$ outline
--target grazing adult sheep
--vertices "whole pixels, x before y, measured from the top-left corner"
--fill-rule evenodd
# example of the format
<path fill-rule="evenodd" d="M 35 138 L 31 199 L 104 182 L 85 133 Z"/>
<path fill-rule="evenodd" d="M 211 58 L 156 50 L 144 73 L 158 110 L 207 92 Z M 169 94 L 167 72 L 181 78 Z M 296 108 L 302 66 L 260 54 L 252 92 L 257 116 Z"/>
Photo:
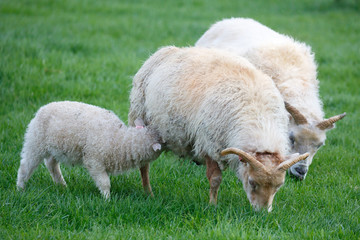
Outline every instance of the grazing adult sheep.
<path fill-rule="evenodd" d="M 136 119 L 137 127 L 128 127 L 111 111 L 98 107 L 78 102 L 65 101 L 50 103 L 40 108 L 28 126 L 21 155 L 21 160 L 17 180 L 17 187 L 22 190 L 38 165 L 44 160 L 54 182 L 67 186 L 60 169 L 59 163 L 74 165 L 82 165 L 86 168 L 105 198 L 110 198 L 110 183 L 109 174 L 117 174 L 136 167 L 140 167 L 144 188 L 147 193 L 152 194 L 148 176 L 148 163 L 158 157 L 161 151 L 161 141 L 156 131 L 144 126 L 142 120 Z"/>
<path fill-rule="evenodd" d="M 292 143 L 292 152 L 297 152 L 302 153 L 309 152 L 310 156 L 304 160 L 292 166 L 289 170 L 290 174 L 301 180 L 305 179 L 310 165 L 314 156 L 320 147 L 324 145 L 326 137 L 326 131 L 335 127 L 334 123 L 343 118 L 346 114 L 338 115 L 324 120 L 324 114 L 322 108 L 322 103 L 319 97 L 319 91 L 316 68 L 317 68 L 311 48 L 305 44 L 297 41 L 285 35 L 278 33 L 256 21 L 244 18 L 233 18 L 220 21 L 216 23 L 208 29 L 194 45 L 201 47 L 216 48 L 230 51 L 246 58 L 259 69 L 272 78 L 283 97 L 286 102 L 286 108 L 293 117 L 289 126 L 290 132 L 290 139 Z"/>
<path fill-rule="evenodd" d="M 238 177 L 242 182 L 250 202 L 256 209 L 266 208 L 270 211 L 275 193 L 284 183 L 286 168 L 307 157 L 307 153 L 301 156 L 295 155 L 287 156 L 288 138 L 287 130 L 288 118 L 281 95 L 270 78 L 258 70 L 245 59 L 223 51 L 200 48 L 186 48 L 164 47 L 151 56 L 134 76 L 130 99 L 129 124 L 134 124 L 134 120 L 138 118 L 144 119 L 145 123 L 155 128 L 165 143 L 166 147 L 181 156 L 187 155 L 196 157 L 199 162 L 206 163 L 207 170 L 206 174 L 210 184 L 210 203 L 216 204 L 218 190 L 223 177 L 221 171 L 228 166 L 235 171 Z M 237 155 L 227 155 L 231 153 Z"/>

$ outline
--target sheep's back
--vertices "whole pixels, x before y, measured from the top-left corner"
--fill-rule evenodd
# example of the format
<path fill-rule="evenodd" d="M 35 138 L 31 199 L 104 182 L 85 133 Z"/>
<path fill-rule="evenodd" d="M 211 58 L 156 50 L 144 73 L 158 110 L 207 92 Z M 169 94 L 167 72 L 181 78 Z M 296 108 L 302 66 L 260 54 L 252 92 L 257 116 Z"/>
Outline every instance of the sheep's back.
<path fill-rule="evenodd" d="M 144 81 L 141 86 L 147 86 L 143 89 L 144 97 L 144 110 L 143 114 L 148 122 L 157 127 L 160 134 L 170 149 L 181 155 L 194 154 L 201 159 L 206 154 L 215 158 L 219 158 L 219 151 L 228 146 L 231 142 L 239 147 L 249 141 L 250 133 L 254 131 L 264 131 L 258 125 L 258 121 L 270 119 L 270 128 L 286 128 L 287 121 L 281 97 L 271 80 L 252 66 L 247 60 L 223 51 L 195 48 L 172 49 L 172 53 L 166 56 L 146 78 L 139 78 L 135 75 L 134 82 Z M 143 66 L 152 65 L 148 62 L 155 61 L 162 51 L 168 53 L 165 48 L 154 54 Z M 242 136 L 236 140 L 232 139 L 237 136 Z M 274 121 L 275 115 L 279 120 Z"/>
<path fill-rule="evenodd" d="M 311 121 L 319 121 L 323 119 L 324 115 L 318 89 L 319 83 L 317 79 L 317 66 L 315 60 L 314 54 L 309 46 L 286 35 L 278 33 L 266 26 L 252 19 L 240 18 L 232 18 L 220 21 L 211 26 L 196 43 L 196 46 L 223 49 L 247 58 L 255 66 L 273 79 L 285 100 L 294 106 L 299 110 Z"/>

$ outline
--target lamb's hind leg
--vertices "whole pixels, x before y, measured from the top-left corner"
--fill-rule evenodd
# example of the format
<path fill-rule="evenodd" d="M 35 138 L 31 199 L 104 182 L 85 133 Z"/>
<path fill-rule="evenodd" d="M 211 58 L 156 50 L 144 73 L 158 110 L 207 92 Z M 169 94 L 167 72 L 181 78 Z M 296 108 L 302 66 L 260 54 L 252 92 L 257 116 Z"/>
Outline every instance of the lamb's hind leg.
<path fill-rule="evenodd" d="M 222 181 L 222 174 L 217 162 L 212 160 L 210 157 L 206 157 L 206 168 L 207 166 L 206 174 L 210 184 L 210 198 L 209 203 L 215 205 L 217 204 L 217 197 L 219 188 Z"/>
<path fill-rule="evenodd" d="M 49 158 L 45 159 L 45 164 L 50 173 L 53 180 L 56 184 L 62 184 L 60 185 L 66 186 L 66 183 L 61 172 L 59 161 L 58 163 L 55 158 L 51 156 Z"/>
<path fill-rule="evenodd" d="M 22 157 L 18 171 L 17 180 L 17 189 L 20 190 L 25 188 L 26 183 L 32 175 L 34 171 L 42 161 L 43 157 L 35 152 L 26 150 L 25 152 L 23 149 L 21 156 Z"/>
<path fill-rule="evenodd" d="M 140 170 L 142 181 L 142 183 L 145 193 L 151 196 L 152 197 L 154 196 L 152 190 L 150 183 L 149 176 L 149 165 L 150 165 L 149 163 L 140 168 Z"/>

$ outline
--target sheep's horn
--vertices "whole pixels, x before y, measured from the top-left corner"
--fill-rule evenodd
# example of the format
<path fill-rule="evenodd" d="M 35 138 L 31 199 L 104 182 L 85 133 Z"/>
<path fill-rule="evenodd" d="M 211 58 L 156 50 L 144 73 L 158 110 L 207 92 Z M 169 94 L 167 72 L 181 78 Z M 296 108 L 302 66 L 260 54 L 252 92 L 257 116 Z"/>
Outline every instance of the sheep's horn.
<path fill-rule="evenodd" d="M 269 172 L 267 168 L 260 162 L 254 157 L 248 153 L 236 148 L 226 148 L 228 149 L 224 149 L 221 153 L 222 156 L 230 154 L 235 154 L 241 157 L 242 159 L 243 160 L 251 165 L 255 169 L 263 171 L 267 173 Z"/>
<path fill-rule="evenodd" d="M 309 153 L 304 153 L 306 154 L 303 154 L 295 158 L 287 160 L 281 163 L 277 168 L 277 170 L 281 171 L 285 171 L 298 162 L 305 159 L 309 156 Z"/>
<path fill-rule="evenodd" d="M 332 126 L 333 126 L 334 123 L 343 118 L 346 116 L 346 113 L 342 113 L 344 114 L 337 115 L 330 118 L 322 121 L 316 125 L 319 129 L 324 130 Z"/>
<path fill-rule="evenodd" d="M 290 103 L 284 102 L 285 103 L 285 107 L 286 109 L 291 115 L 294 119 L 294 120 L 297 125 L 300 125 L 308 123 L 306 119 L 303 114 L 301 114 L 299 110 L 298 110 L 294 107 L 289 104 Z"/>

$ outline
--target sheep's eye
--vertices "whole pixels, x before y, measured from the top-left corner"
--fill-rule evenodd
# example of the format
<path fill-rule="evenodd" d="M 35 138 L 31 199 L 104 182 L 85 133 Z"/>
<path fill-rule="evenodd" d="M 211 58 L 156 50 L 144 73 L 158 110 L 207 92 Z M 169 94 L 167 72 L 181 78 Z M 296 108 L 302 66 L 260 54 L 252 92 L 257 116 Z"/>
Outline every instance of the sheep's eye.
<path fill-rule="evenodd" d="M 289 137 L 290 141 L 292 146 L 294 146 L 295 140 L 294 134 L 292 132 Z"/>
<path fill-rule="evenodd" d="M 253 190 L 257 190 L 256 189 L 258 185 L 254 180 L 250 179 L 249 180 L 249 184 Z"/>

